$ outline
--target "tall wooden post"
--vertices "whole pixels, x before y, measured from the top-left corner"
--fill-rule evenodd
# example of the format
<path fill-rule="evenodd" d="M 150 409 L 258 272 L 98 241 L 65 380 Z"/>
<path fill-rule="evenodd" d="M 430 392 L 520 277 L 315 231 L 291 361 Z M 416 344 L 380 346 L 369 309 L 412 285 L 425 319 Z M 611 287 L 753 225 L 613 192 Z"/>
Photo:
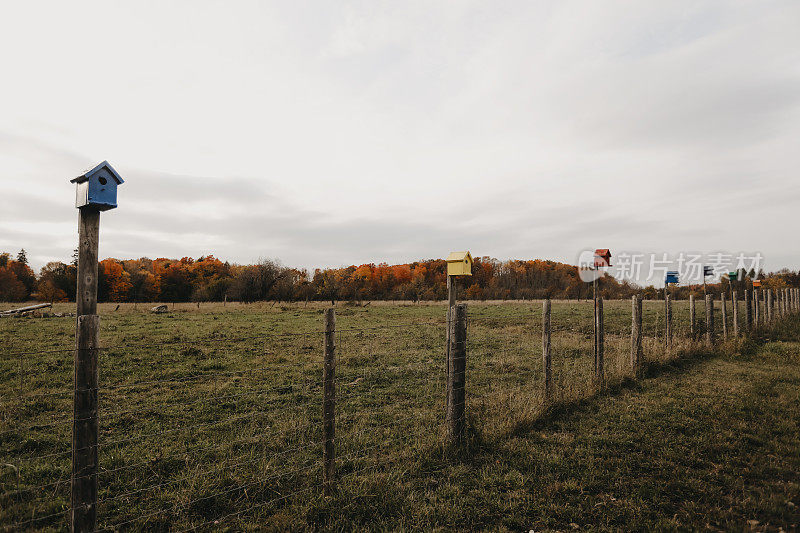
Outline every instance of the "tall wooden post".
<path fill-rule="evenodd" d="M 594 378 L 597 388 L 602 390 L 604 387 L 604 336 L 603 313 L 603 299 L 598 296 L 596 305 L 597 313 L 596 327 L 597 335 L 597 350 L 594 367 Z"/>
<path fill-rule="evenodd" d="M 549 298 L 543 301 L 542 336 L 543 361 L 544 377 L 544 401 L 546 404 L 552 402 L 552 379 L 551 356 L 551 302 Z"/>
<path fill-rule="evenodd" d="M 761 321 L 760 298 L 760 291 L 754 287 L 753 291 L 753 326 L 757 329 Z"/>
<path fill-rule="evenodd" d="M 672 327 L 672 306 L 671 295 L 665 293 L 665 344 L 667 351 L 671 350 L 673 334 Z"/>
<path fill-rule="evenodd" d="M 781 318 L 785 317 L 786 313 L 786 290 L 784 289 L 780 289 L 779 294 L 779 302 L 780 316 Z"/>
<path fill-rule="evenodd" d="M 451 338 L 453 314 L 453 309 L 456 304 L 457 298 L 457 277 L 449 275 L 447 277 L 448 305 L 446 319 L 447 323 L 446 344 L 446 356 L 445 360 L 446 372 L 446 389 L 445 400 L 446 398 L 445 412 L 449 413 L 450 389 L 451 382 L 450 375 L 452 365 L 450 347 L 451 349 Z"/>
<path fill-rule="evenodd" d="M 727 309 L 726 296 L 724 290 L 721 293 L 721 300 L 722 326 L 723 340 L 727 341 L 728 335 L 728 330 L 727 326 L 728 316 Z"/>
<path fill-rule="evenodd" d="M 598 284 L 596 276 L 593 280 L 593 354 L 594 360 L 596 363 L 598 356 L 598 340 L 599 336 L 598 331 Z"/>
<path fill-rule="evenodd" d="M 767 322 L 770 323 L 774 320 L 774 316 L 773 295 L 772 289 L 767 289 L 766 294 L 766 310 Z"/>
<path fill-rule="evenodd" d="M 745 302 L 745 325 L 748 332 L 752 329 L 752 290 L 746 289 L 744 290 Z"/>
<path fill-rule="evenodd" d="M 694 295 L 690 293 L 689 298 L 689 303 L 690 325 L 690 335 L 693 340 L 695 339 L 697 334 L 696 327 L 695 302 Z"/>
<path fill-rule="evenodd" d="M 335 400 L 336 396 L 335 385 L 335 351 L 336 347 L 335 340 L 336 322 L 335 309 L 330 308 L 325 310 L 324 321 L 324 350 L 323 373 L 323 487 L 325 495 L 331 495 L 333 491 L 335 482 Z"/>
<path fill-rule="evenodd" d="M 632 318 L 631 341 L 631 365 L 634 375 L 637 379 L 641 377 L 642 369 L 642 298 L 636 295 L 632 297 Z"/>
<path fill-rule="evenodd" d="M 706 312 L 706 343 L 708 347 L 712 347 L 714 343 L 714 303 L 712 295 L 708 294 L 705 298 Z"/>
<path fill-rule="evenodd" d="M 456 304 L 453 309 L 451 324 L 452 324 L 450 340 L 451 368 L 449 379 L 451 384 L 448 388 L 450 396 L 448 403 L 447 422 L 448 436 L 451 443 L 457 445 L 462 444 L 465 436 L 465 395 L 467 322 L 467 309 L 466 304 Z"/>
<path fill-rule="evenodd" d="M 73 428 L 72 437 L 71 530 L 76 533 L 96 530 L 98 483 L 98 441 L 99 435 L 98 412 L 98 365 L 99 319 L 97 313 L 98 257 L 100 211 L 91 206 L 79 209 L 79 234 L 78 257 L 76 347 L 74 363 Z"/>
<path fill-rule="evenodd" d="M 732 291 L 732 302 L 731 300 L 732 307 L 733 329 L 733 334 L 734 338 L 739 338 L 739 316 L 738 299 L 738 295 L 737 291 Z"/>

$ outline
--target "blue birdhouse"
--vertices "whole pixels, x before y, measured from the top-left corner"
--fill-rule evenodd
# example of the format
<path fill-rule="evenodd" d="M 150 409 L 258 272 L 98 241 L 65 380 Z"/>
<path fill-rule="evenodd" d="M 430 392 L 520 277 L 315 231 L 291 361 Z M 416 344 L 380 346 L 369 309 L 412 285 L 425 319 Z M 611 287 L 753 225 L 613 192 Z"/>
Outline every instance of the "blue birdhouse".
<path fill-rule="evenodd" d="M 76 208 L 90 207 L 102 211 L 117 208 L 117 187 L 124 181 L 107 161 L 104 161 L 70 182 L 76 184 Z"/>

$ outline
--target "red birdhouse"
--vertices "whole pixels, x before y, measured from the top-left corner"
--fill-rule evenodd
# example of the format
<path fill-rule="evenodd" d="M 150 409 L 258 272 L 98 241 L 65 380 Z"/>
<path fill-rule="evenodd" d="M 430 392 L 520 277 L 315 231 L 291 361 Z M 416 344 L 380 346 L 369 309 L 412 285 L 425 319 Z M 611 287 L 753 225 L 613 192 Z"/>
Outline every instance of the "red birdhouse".
<path fill-rule="evenodd" d="M 611 257 L 611 253 L 609 249 L 597 249 L 594 253 L 594 267 L 597 268 L 606 267 L 610 267 L 611 265 L 610 261 Z"/>

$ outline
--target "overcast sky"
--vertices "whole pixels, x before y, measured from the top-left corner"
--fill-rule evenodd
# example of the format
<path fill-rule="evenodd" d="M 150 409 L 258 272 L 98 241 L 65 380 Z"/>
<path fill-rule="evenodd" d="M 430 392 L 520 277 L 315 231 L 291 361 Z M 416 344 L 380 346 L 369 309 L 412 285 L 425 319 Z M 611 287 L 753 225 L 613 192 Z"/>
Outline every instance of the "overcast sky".
<path fill-rule="evenodd" d="M 762 252 L 768 269 L 800 266 L 797 232 L 800 201 L 800 2 L 485 1 L 357 2 L 3 2 L 0 29 L 0 251 L 26 248 L 36 269 L 51 259 L 68 260 L 77 240 L 72 176 L 106 158 L 127 181 L 119 190 L 119 208 L 101 216 L 101 257 L 194 257 L 211 253 L 235 263 L 278 257 L 287 265 L 309 267 L 441 257 L 458 248 L 499 258 L 546 258 L 575 263 L 581 249 L 598 247 L 641 252 Z"/>

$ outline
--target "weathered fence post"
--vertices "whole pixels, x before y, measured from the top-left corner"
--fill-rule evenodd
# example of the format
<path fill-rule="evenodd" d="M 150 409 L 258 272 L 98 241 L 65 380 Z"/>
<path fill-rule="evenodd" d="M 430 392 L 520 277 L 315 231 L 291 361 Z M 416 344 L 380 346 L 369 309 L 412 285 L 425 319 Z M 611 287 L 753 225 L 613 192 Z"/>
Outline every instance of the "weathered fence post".
<path fill-rule="evenodd" d="M 758 289 L 753 289 L 753 327 L 758 328 L 759 315 L 758 302 Z"/>
<path fill-rule="evenodd" d="M 733 334 L 734 338 L 739 338 L 739 318 L 738 299 L 738 295 L 737 291 L 732 291 L 732 302 L 731 300 L 732 307 L 733 329 Z"/>
<path fill-rule="evenodd" d="M 450 398 L 448 402 L 447 422 L 449 439 L 452 444 L 460 445 L 464 441 L 465 431 L 465 395 L 467 323 L 467 304 L 456 304 L 453 309 L 451 320 L 452 325 L 450 339 L 450 355 L 451 367 L 449 377 L 449 388 Z"/>
<path fill-rule="evenodd" d="M 98 264 L 100 209 L 93 205 L 85 205 L 79 200 L 76 204 L 79 208 L 79 230 L 76 311 L 76 349 L 74 355 L 71 496 L 71 508 L 70 527 L 73 532 L 94 531 L 96 526 L 98 485 L 98 442 L 99 436 L 98 413 L 98 370 L 99 319 L 97 309 Z M 88 188 L 89 183 L 84 180 L 78 184 L 78 192 L 83 188 Z"/>
<path fill-rule="evenodd" d="M 672 302 L 670 294 L 665 294 L 665 345 L 668 351 L 671 350 L 673 333 L 672 330 Z"/>
<path fill-rule="evenodd" d="M 445 409 L 445 413 L 449 412 L 450 390 L 451 381 L 450 379 L 451 365 L 452 367 L 450 350 L 451 346 L 451 340 L 453 313 L 453 309 L 456 303 L 457 297 L 457 291 L 456 278 L 448 274 L 447 279 L 448 305 L 446 319 L 447 323 L 446 338 L 446 355 L 445 359 L 446 375 L 446 391 L 445 398 L 446 402 Z"/>
<path fill-rule="evenodd" d="M 696 338 L 697 332 L 696 328 L 695 299 L 693 294 L 689 294 L 689 303 L 690 325 L 690 335 L 693 340 L 697 339 Z"/>
<path fill-rule="evenodd" d="M 766 304 L 767 320 L 770 324 L 774 319 L 774 315 L 773 294 L 772 289 L 767 289 L 766 296 Z"/>
<path fill-rule="evenodd" d="M 748 332 L 752 329 L 753 325 L 752 304 L 752 290 L 745 289 L 744 293 L 745 299 L 745 325 Z"/>
<path fill-rule="evenodd" d="M 636 295 L 632 297 L 632 319 L 631 342 L 631 365 L 634 375 L 637 379 L 641 377 L 642 369 L 642 299 Z"/>
<path fill-rule="evenodd" d="M 543 357 L 544 379 L 544 403 L 550 403 L 552 399 L 552 379 L 551 356 L 551 301 L 547 298 L 543 303 L 543 317 L 542 322 L 543 328 L 542 339 Z"/>
<path fill-rule="evenodd" d="M 77 317 L 77 346 L 74 363 L 74 397 L 72 451 L 71 530 L 76 533 L 94 531 L 97 517 L 98 475 L 98 443 L 99 435 L 98 412 L 98 372 L 99 318 L 95 313 L 97 309 L 88 309 L 82 294 L 78 301 L 84 300 L 83 313 Z M 84 269 L 83 281 L 81 285 L 85 288 L 93 283 L 86 280 L 87 274 Z M 82 246 L 78 262 L 80 267 L 83 248 Z M 95 273 L 97 266 L 95 261 Z"/>
<path fill-rule="evenodd" d="M 603 298 L 599 297 L 598 296 L 596 309 L 597 309 L 596 317 L 597 345 L 594 366 L 594 379 L 596 387 L 602 390 L 604 387 L 604 328 L 603 305 Z"/>
<path fill-rule="evenodd" d="M 324 321 L 324 351 L 323 374 L 323 484 L 324 494 L 327 496 L 332 494 L 335 485 L 335 404 L 336 392 L 335 388 L 336 346 L 335 338 L 336 322 L 335 309 L 331 308 L 325 310 Z"/>
<path fill-rule="evenodd" d="M 764 288 L 762 292 L 762 303 L 764 322 L 767 326 L 771 320 L 770 311 L 768 305 L 768 297 L 769 289 Z"/>
<path fill-rule="evenodd" d="M 721 294 L 721 304 L 722 322 L 722 326 L 723 340 L 727 340 L 728 336 L 727 323 L 728 318 L 727 317 L 727 309 L 726 296 L 724 290 Z"/>
<path fill-rule="evenodd" d="M 780 314 L 781 318 L 785 317 L 786 313 L 786 290 L 784 289 L 780 289 L 779 294 L 779 304 Z"/>
<path fill-rule="evenodd" d="M 713 295 L 707 294 L 705 298 L 706 312 L 706 345 L 713 348 L 715 334 L 714 329 L 714 304 Z"/>

